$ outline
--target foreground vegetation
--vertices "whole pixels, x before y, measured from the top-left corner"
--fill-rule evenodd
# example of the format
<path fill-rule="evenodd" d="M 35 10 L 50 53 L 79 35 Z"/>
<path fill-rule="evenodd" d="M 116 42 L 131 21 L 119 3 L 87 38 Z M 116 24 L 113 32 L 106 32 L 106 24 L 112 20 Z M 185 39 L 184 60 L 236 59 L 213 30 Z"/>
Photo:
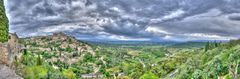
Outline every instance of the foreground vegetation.
<path fill-rule="evenodd" d="M 0 0 L 0 42 L 6 42 L 8 39 L 8 20 L 6 16 L 5 11 L 3 0 Z"/>
<path fill-rule="evenodd" d="M 183 47 L 185 48 L 177 47 L 172 47 L 156 45 L 94 45 L 95 44 L 90 45 L 85 42 L 77 41 L 72 38 L 68 39 L 68 38 L 61 40 L 54 40 L 47 37 L 40 37 L 42 38 L 28 39 L 24 39 L 20 42 L 28 48 L 22 52 L 22 58 L 15 62 L 18 68 L 18 73 L 22 76 L 27 79 L 42 79 L 60 79 L 64 78 L 68 79 L 91 78 L 95 78 L 99 79 L 103 78 L 112 79 L 218 79 L 216 78 L 225 79 L 238 79 L 240 74 L 239 70 L 240 56 L 240 40 L 232 41 L 225 43 L 214 42 L 204 43 L 207 46 L 203 47 Z M 85 51 L 79 51 L 73 47 L 84 47 L 89 48 L 87 47 L 91 45 L 92 49 L 86 49 Z M 74 63 L 71 59 L 75 59 Z M 48 50 L 43 48 L 50 48 Z M 43 49 L 45 50 L 40 50 L 39 48 Z M 75 46 L 71 46 L 74 44 Z"/>

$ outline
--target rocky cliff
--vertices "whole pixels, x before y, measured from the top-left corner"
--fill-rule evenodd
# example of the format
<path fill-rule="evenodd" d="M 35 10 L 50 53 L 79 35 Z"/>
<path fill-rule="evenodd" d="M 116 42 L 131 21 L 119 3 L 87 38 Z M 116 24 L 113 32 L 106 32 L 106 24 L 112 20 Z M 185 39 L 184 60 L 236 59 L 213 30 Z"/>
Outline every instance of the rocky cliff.
<path fill-rule="evenodd" d="M 24 79 L 22 78 L 15 73 L 15 71 L 4 65 L 1 65 L 0 63 L 0 79 Z"/>
<path fill-rule="evenodd" d="M 9 34 L 8 31 L 8 21 L 5 11 L 4 3 L 3 1 L 5 0 L 0 0 L 0 79 L 24 79 L 22 78 L 15 73 L 14 66 L 14 61 L 17 57 L 20 52 L 20 44 L 18 42 L 18 38 L 16 34 Z"/>
<path fill-rule="evenodd" d="M 18 42 L 18 38 L 16 34 L 16 33 L 12 34 L 9 34 L 9 37 L 8 42 L 2 43 L 0 43 L 0 79 L 23 79 L 20 76 L 16 75 L 15 71 L 16 67 L 16 63 L 15 65 L 16 60 L 20 58 L 21 45 Z"/>
<path fill-rule="evenodd" d="M 0 64 L 4 64 L 9 66 L 13 66 L 13 63 L 15 58 L 19 58 L 19 57 L 18 53 L 19 54 L 21 50 L 21 46 L 18 42 L 18 35 L 17 37 L 16 33 L 12 34 L 9 34 L 9 37 L 8 42 L 2 43 L 0 43 L 0 59 L 1 57 L 0 62 Z"/>

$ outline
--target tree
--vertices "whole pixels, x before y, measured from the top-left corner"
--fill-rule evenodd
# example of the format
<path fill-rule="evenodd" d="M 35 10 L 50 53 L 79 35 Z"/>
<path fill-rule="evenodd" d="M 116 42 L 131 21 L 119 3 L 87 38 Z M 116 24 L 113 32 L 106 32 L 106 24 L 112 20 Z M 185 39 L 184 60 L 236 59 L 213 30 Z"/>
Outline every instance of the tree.
<path fill-rule="evenodd" d="M 238 79 L 238 75 L 237 72 L 238 74 L 238 69 L 239 63 L 238 65 L 239 61 L 236 59 L 239 59 L 238 55 L 232 54 L 230 54 L 229 59 L 229 63 L 230 61 L 229 66 L 229 71 L 232 76 L 233 79 Z"/>
<path fill-rule="evenodd" d="M 209 50 L 210 45 L 208 41 L 207 44 L 205 46 L 205 52 Z"/>
<path fill-rule="evenodd" d="M 37 61 L 37 65 L 42 65 L 42 60 L 39 54 L 38 53 Z"/>
<path fill-rule="evenodd" d="M 84 55 L 83 61 L 86 62 L 92 62 L 96 60 L 92 55 L 93 54 L 88 53 Z"/>
<path fill-rule="evenodd" d="M 4 3 L 2 2 L 5 0 L 0 0 L 0 42 L 4 42 L 8 41 L 8 21 L 7 17 L 5 13 Z"/>
<path fill-rule="evenodd" d="M 27 55 L 27 49 L 24 49 L 23 52 L 24 52 L 23 55 Z"/>
<path fill-rule="evenodd" d="M 194 77 L 191 79 L 201 79 L 201 77 L 203 73 L 201 70 L 197 69 L 198 70 L 195 70 L 192 77 Z"/>

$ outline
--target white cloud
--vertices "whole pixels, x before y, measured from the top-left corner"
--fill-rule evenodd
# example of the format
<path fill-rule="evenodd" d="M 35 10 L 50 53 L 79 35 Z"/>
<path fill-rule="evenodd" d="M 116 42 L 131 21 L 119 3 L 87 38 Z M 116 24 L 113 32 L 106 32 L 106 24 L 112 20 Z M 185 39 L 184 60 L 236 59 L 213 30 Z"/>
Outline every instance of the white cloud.
<path fill-rule="evenodd" d="M 182 20 L 183 21 L 191 21 L 196 19 L 200 19 L 211 18 L 215 18 L 221 16 L 222 12 L 218 9 L 210 9 L 208 12 L 196 15 L 187 17 Z"/>
<path fill-rule="evenodd" d="M 119 35 L 108 35 L 110 36 L 106 36 L 104 37 L 110 39 L 115 40 L 128 41 L 149 41 L 151 39 L 147 38 L 133 38 Z"/>
<path fill-rule="evenodd" d="M 118 12 L 122 12 L 124 11 L 116 7 L 111 7 L 110 10 L 113 10 Z"/>
<path fill-rule="evenodd" d="M 163 20 L 168 20 L 180 17 L 184 15 L 185 13 L 185 11 L 181 9 L 179 9 L 175 11 L 170 11 L 172 12 L 168 13 L 168 15 L 166 15 L 160 18 L 154 18 L 150 19 L 150 23 L 151 21 L 150 25 L 152 23 L 157 23 L 165 21 Z"/>
<path fill-rule="evenodd" d="M 167 15 L 166 15 L 161 19 L 166 20 L 176 18 L 181 16 L 186 13 L 184 12 L 186 11 L 181 10 L 183 9 L 179 9 L 175 11 L 173 11 Z"/>
<path fill-rule="evenodd" d="M 147 32 L 157 34 L 172 34 L 168 32 L 163 30 L 156 27 L 150 27 L 152 26 L 148 27 L 144 30 Z"/>
<path fill-rule="evenodd" d="M 197 33 L 194 33 L 190 34 L 184 34 L 182 35 L 187 37 L 187 40 L 225 40 L 238 39 L 236 37 L 226 36 L 222 36 L 211 34 Z"/>

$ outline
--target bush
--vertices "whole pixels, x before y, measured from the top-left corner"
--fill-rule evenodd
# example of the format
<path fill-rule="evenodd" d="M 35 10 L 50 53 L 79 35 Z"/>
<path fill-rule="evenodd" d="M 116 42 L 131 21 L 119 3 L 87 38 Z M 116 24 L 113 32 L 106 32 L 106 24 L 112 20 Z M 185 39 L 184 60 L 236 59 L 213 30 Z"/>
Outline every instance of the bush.
<path fill-rule="evenodd" d="M 150 72 L 149 72 L 147 73 L 146 73 L 139 78 L 140 79 L 159 79 L 157 76 Z"/>
<path fill-rule="evenodd" d="M 68 70 L 64 70 L 63 73 L 64 77 L 68 79 L 76 79 L 76 74 L 70 69 L 66 69 Z"/>
<path fill-rule="evenodd" d="M 45 78 L 47 74 L 47 69 L 46 69 L 41 66 L 30 66 L 32 67 L 26 66 L 23 70 L 23 75 L 24 73 L 23 77 L 26 79 L 38 79 Z"/>
<path fill-rule="evenodd" d="M 92 55 L 93 54 L 88 53 L 84 55 L 84 57 L 83 61 L 86 62 L 92 62 L 96 60 Z"/>

